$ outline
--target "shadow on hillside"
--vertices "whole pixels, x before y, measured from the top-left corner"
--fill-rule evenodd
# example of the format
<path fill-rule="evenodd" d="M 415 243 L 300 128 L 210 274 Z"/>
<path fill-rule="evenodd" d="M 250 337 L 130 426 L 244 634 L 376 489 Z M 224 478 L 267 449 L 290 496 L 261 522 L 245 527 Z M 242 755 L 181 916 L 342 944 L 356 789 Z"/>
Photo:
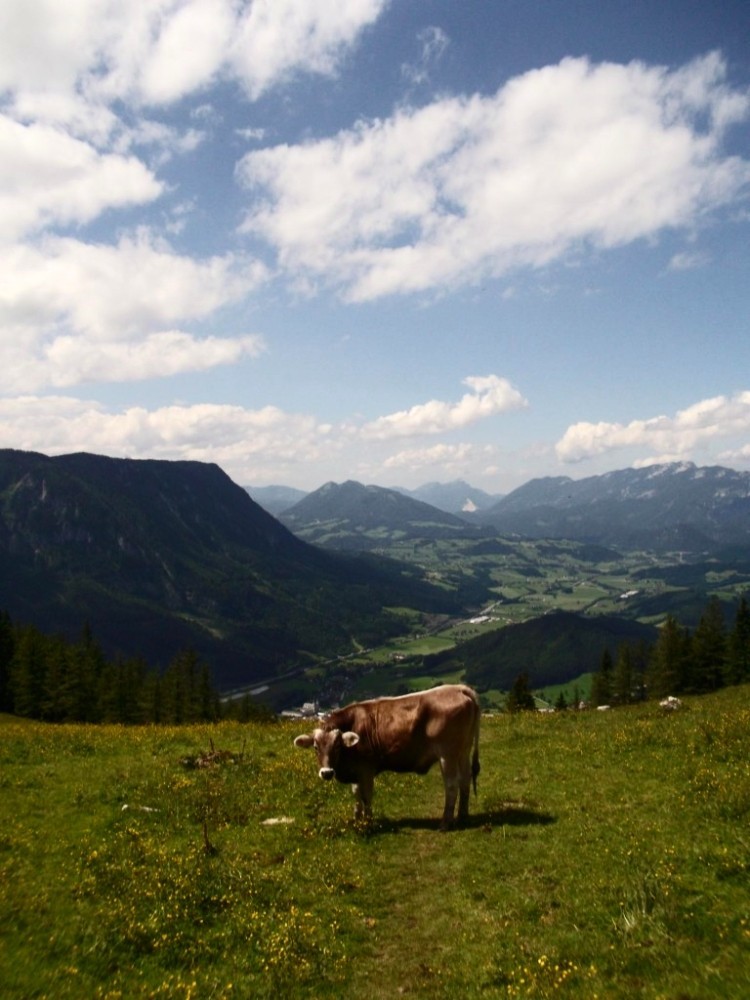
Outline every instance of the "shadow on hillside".
<path fill-rule="evenodd" d="M 490 832 L 495 828 L 506 826 L 520 826 L 548 825 L 556 822 L 555 816 L 524 806 L 510 803 L 498 807 L 470 814 L 467 821 L 453 826 L 449 832 L 470 829 L 479 829 L 485 832 Z M 391 819 L 381 817 L 374 822 L 371 833 L 391 833 L 403 829 L 440 829 L 440 818 L 421 818 L 406 817 Z"/>

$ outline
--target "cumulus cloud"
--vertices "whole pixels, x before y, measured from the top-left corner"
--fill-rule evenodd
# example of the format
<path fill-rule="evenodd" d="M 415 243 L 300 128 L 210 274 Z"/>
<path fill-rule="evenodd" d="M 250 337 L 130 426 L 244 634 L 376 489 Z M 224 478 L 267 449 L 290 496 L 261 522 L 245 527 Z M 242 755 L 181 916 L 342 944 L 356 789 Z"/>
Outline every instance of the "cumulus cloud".
<path fill-rule="evenodd" d="M 329 450 L 327 428 L 306 414 L 290 414 L 272 406 L 251 410 L 238 406 L 211 404 L 165 406 L 154 410 L 136 406 L 112 413 L 97 402 L 60 396 L 25 396 L 12 399 L 0 399 L 0 446 L 40 451 L 49 455 L 85 451 L 121 457 L 218 462 L 238 483 L 258 482 L 266 465 L 291 467 Z"/>
<path fill-rule="evenodd" d="M 50 238 L 35 246 L 16 245 L 0 251 L 0 267 L 5 277 L 0 294 L 0 319 L 7 334 L 0 343 L 0 388 L 14 392 L 36 391 L 46 385 L 68 386 L 89 380 L 126 380 L 207 368 L 257 354 L 263 347 L 258 336 L 199 338 L 174 329 L 174 324 L 204 319 L 223 306 L 239 300 L 266 279 L 265 268 L 253 261 L 228 256 L 197 260 L 180 255 L 145 232 L 123 238 L 115 245 L 94 245 L 71 239 Z"/>
<path fill-rule="evenodd" d="M 413 406 L 409 409 L 384 416 L 364 425 L 361 430 L 362 437 L 377 440 L 435 434 L 466 427 L 480 420 L 528 405 L 522 395 L 507 379 L 492 375 L 478 377 L 467 377 L 462 382 L 471 389 L 457 403 L 451 403 L 435 400 Z"/>
<path fill-rule="evenodd" d="M 383 462 L 383 468 L 388 470 L 399 469 L 417 470 L 432 467 L 440 469 L 441 474 L 454 475 L 465 469 L 473 462 L 481 458 L 486 458 L 491 450 L 487 447 L 464 443 L 454 445 L 443 443 L 425 448 L 404 449 L 386 458 Z"/>
<path fill-rule="evenodd" d="M 627 448 L 647 449 L 652 455 L 667 456 L 672 460 L 689 456 L 694 448 L 711 440 L 750 431 L 750 391 L 741 391 L 732 396 L 720 396 L 704 400 L 676 413 L 673 417 L 662 415 L 646 419 L 635 420 L 627 424 L 601 422 L 595 423 L 581 422 L 570 426 L 555 447 L 558 459 L 566 463 L 573 463 Z"/>
<path fill-rule="evenodd" d="M 62 321 L 91 334 L 105 337 L 182 320 L 205 317 L 222 305 L 240 298 L 264 280 L 267 271 L 261 264 L 227 255 L 198 260 L 178 254 L 146 231 L 122 237 L 115 245 L 87 243 L 69 238 L 51 238 L 36 246 L 15 246 L 2 253 L 0 261 L 8 281 L 0 304 L 11 315 L 35 316 L 39 322 Z"/>
<path fill-rule="evenodd" d="M 36 124 L 25 125 L 0 114 L 0 240 L 14 240 L 49 225 L 90 222 L 106 209 L 138 205 L 152 201 L 161 194 L 163 187 L 150 170 L 134 157 L 100 153 L 91 144 L 77 139 L 52 126 Z"/>
<path fill-rule="evenodd" d="M 719 454 L 718 458 L 719 462 L 731 465 L 742 465 L 750 463 L 750 443 L 739 448 L 730 449 Z"/>
<path fill-rule="evenodd" d="M 262 338 L 253 335 L 228 338 L 209 336 L 200 339 L 181 331 L 164 331 L 148 335 L 137 342 L 111 342 L 91 345 L 86 339 L 67 336 L 55 338 L 45 350 L 45 363 L 41 366 L 46 382 L 56 387 L 72 386 L 87 382 L 128 381 L 170 376 L 181 373 L 200 371 L 220 365 L 235 363 L 246 357 L 257 357 L 263 350 Z"/>
<path fill-rule="evenodd" d="M 46 100 L 50 112 L 56 96 L 59 110 L 74 107 L 76 95 L 83 96 L 90 107 L 111 105 L 119 99 L 149 105 L 172 103 L 202 88 L 221 75 L 239 79 L 254 98 L 295 72 L 333 73 L 347 50 L 356 42 L 363 29 L 378 18 L 389 0 L 309 0 L 142 0 L 68 0 L 63 5 L 44 0 L 27 0 L 22 4 L 5 4 L 0 12 L 0 90 L 14 91 L 20 103 Z"/>
<path fill-rule="evenodd" d="M 295 0 L 254 0 L 241 16 L 230 58 L 231 68 L 244 83 L 253 99 L 273 85 L 295 73 L 306 72 L 329 75 L 334 73 L 343 55 L 357 39 L 364 28 L 376 21 L 390 0 L 348 0 L 344 5 L 337 0 L 305 0 L 304 4 Z"/>
<path fill-rule="evenodd" d="M 656 235 L 665 228 L 692 227 L 705 214 L 737 198 L 750 182 L 750 162 L 723 154 L 721 143 L 726 128 L 750 114 L 749 94 L 729 89 L 723 59 L 714 53 L 675 71 L 634 62 L 628 65 L 598 64 L 570 58 L 512 79 L 493 96 L 449 97 L 418 109 L 400 109 L 390 119 L 365 122 L 330 138 L 248 152 L 238 167 L 238 176 L 255 200 L 243 228 L 262 237 L 276 249 L 280 265 L 340 288 L 347 299 L 362 300 L 474 282 L 522 266 L 541 266 L 583 246 L 609 248 Z"/>

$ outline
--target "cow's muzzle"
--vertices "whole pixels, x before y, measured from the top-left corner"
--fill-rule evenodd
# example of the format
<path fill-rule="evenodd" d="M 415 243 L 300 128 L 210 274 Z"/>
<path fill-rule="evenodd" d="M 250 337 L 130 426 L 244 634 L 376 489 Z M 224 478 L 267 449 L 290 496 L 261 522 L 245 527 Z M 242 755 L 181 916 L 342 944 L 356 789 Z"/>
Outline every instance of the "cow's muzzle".
<path fill-rule="evenodd" d="M 335 774 L 334 769 L 326 767 L 320 768 L 319 773 L 320 778 L 327 781 L 332 779 Z"/>

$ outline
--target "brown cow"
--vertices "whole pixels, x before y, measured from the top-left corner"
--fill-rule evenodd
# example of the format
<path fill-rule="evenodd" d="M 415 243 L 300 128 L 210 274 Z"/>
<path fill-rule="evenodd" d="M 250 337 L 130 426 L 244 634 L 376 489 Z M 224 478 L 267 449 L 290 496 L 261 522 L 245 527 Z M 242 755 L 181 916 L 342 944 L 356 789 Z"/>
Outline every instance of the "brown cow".
<path fill-rule="evenodd" d="M 316 749 L 319 766 L 319 776 L 326 781 L 335 777 L 341 782 L 350 783 L 356 799 L 355 818 L 370 819 L 374 777 L 382 771 L 425 773 L 439 760 L 444 781 L 445 801 L 441 827 L 446 828 L 452 823 L 457 796 L 459 801 L 458 820 L 467 819 L 471 780 L 476 794 L 476 779 L 480 769 L 478 751 L 480 708 L 476 693 L 466 685 L 442 685 L 422 692 L 355 703 L 331 712 L 312 733 L 298 736 L 294 741 L 296 747 Z"/>

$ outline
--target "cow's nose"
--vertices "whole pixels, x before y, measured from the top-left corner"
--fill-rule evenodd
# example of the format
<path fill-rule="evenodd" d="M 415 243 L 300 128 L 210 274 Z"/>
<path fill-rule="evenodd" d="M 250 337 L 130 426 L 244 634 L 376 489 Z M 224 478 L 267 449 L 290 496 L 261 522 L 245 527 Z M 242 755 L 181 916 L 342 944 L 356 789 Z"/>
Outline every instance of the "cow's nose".
<path fill-rule="evenodd" d="M 324 780 L 331 780 L 334 776 L 334 770 L 331 768 L 320 768 L 319 773 L 320 778 Z"/>

